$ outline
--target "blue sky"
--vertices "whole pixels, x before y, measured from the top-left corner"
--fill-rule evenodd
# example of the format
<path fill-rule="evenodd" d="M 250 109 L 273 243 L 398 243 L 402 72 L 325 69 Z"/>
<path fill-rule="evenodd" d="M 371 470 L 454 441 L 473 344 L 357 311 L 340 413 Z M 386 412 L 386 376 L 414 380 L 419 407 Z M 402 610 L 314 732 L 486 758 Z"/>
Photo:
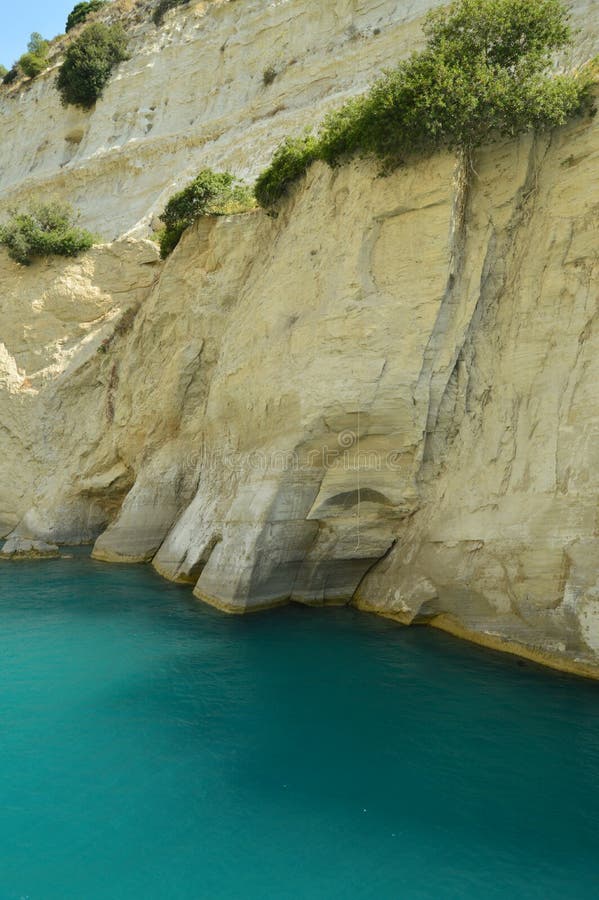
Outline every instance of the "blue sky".
<path fill-rule="evenodd" d="M 31 33 L 36 30 L 48 39 L 64 31 L 67 16 L 79 0 L 0 0 L 0 62 L 8 68 L 24 52 Z"/>

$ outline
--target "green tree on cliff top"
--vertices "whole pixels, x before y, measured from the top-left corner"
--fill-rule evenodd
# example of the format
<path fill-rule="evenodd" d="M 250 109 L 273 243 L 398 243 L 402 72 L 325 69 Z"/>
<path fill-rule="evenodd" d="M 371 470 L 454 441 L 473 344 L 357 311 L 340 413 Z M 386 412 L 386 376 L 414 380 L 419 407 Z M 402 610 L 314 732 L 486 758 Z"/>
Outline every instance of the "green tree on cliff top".
<path fill-rule="evenodd" d="M 458 0 L 429 14 L 424 23 L 426 46 L 383 75 L 366 95 L 355 99 L 327 117 L 316 137 L 286 141 L 276 152 L 270 167 L 257 178 L 256 196 L 259 203 L 267 207 L 276 202 L 316 158 L 334 165 L 357 154 L 380 158 L 387 170 L 403 162 L 412 153 L 429 153 L 442 148 L 458 149 L 468 158 L 473 149 L 500 136 L 514 136 L 530 130 L 560 126 L 581 109 L 589 91 L 589 80 L 581 73 L 558 73 L 551 68 L 554 54 L 571 43 L 572 35 L 569 13 L 562 0 Z"/>
<path fill-rule="evenodd" d="M 57 76 L 56 83 L 63 105 L 71 104 L 85 109 L 92 107 L 100 96 L 114 69 L 119 63 L 127 58 L 127 41 L 123 28 L 118 24 L 110 26 L 100 22 L 89 24 L 66 50 L 65 57 Z"/>

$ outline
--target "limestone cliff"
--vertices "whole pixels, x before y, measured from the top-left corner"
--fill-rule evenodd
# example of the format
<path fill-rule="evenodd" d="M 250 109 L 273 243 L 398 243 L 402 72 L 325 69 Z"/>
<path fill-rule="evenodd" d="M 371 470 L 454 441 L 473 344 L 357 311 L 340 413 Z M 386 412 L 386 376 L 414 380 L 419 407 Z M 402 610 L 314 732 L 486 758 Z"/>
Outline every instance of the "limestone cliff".
<path fill-rule="evenodd" d="M 94 556 L 110 561 L 150 561 L 167 578 L 191 582 L 197 597 L 233 612 L 295 600 L 313 604 L 350 602 L 408 623 L 424 621 L 576 671 L 599 674 L 598 496 L 599 330 L 597 325 L 599 120 L 584 117 L 555 133 L 492 146 L 478 154 L 470 190 L 465 192 L 452 155 L 436 155 L 380 179 L 376 165 L 362 160 L 334 171 L 317 163 L 274 220 L 261 212 L 199 221 L 164 265 L 151 241 L 130 237 L 97 247 L 78 260 L 40 262 L 24 270 L 3 256 L 0 262 L 0 440 L 2 464 L 0 522 L 12 538 L 64 543 L 95 540 Z M 168 182 L 150 170 L 150 143 L 139 140 L 144 188 L 131 186 L 131 205 L 119 213 L 118 229 L 128 229 L 149 215 Z M 78 164 L 90 189 L 88 209 L 112 222 L 119 197 L 98 200 L 111 170 L 91 143 Z M 222 143 L 244 159 L 265 153 L 277 131 L 263 120 L 244 140 L 224 121 Z M 309 94 L 314 87 L 293 94 L 293 121 L 305 121 L 311 102 L 323 111 L 330 93 Z M 256 15 L 308 15 L 303 1 L 246 5 Z M 233 1 L 198 14 L 202 29 L 230 14 Z M 369 5 L 370 26 L 397 6 L 383 1 Z M 43 178 L 54 189 L 60 183 L 48 151 Z M 350 79 L 352 53 L 361 39 L 352 36 L 342 53 Z M 338 17 L 319 9 L 341 32 L 349 21 L 336 4 Z M 16 175 L 6 198 L 33 186 Z M 111 154 L 119 167 L 132 149 L 124 145 Z M 343 65 L 330 69 L 340 94 Z M 214 161 L 205 149 L 188 160 Z M 357 15 L 363 4 L 346 4 Z"/>
<path fill-rule="evenodd" d="M 364 91 L 382 69 L 395 63 L 422 42 L 422 16 L 431 8 L 442 4 L 436 0 L 197 0 L 167 14 L 164 25 L 157 30 L 150 16 L 155 0 L 117 0 L 97 15 L 108 20 L 123 19 L 128 35 L 130 59 L 119 66 L 92 112 L 61 105 L 54 83 L 64 39 L 58 42 L 52 66 L 35 80 L 17 88 L 0 88 L 0 211 L 42 193 L 64 199 L 80 210 L 86 226 L 109 240 L 135 229 L 138 234 L 162 209 L 167 198 L 203 166 L 228 169 L 251 180 L 264 167 L 280 140 L 318 122 L 329 109 L 339 107 L 347 97 Z M 594 0 L 572 0 L 573 23 L 580 29 L 572 61 L 585 60 L 599 52 L 599 4 Z M 264 84 L 263 73 L 271 66 L 277 74 L 272 84 Z"/>
<path fill-rule="evenodd" d="M 323 3 L 316 0 L 205 0 L 168 13 L 164 25 L 157 30 L 151 19 L 151 2 L 140 0 L 131 11 L 119 0 L 128 34 L 130 59 L 119 66 L 93 111 L 62 107 L 54 84 L 58 62 L 25 88 L 0 90 L 0 133 L 3 137 L 0 164 L 0 210 L 42 191 L 66 199 L 80 210 L 87 226 L 110 240 L 149 221 L 175 189 L 195 175 L 200 165 L 230 170 L 241 176 L 256 177 L 282 138 L 312 124 L 350 95 L 363 91 L 383 67 L 391 65 L 420 39 L 421 16 L 436 3 L 429 0 L 375 0 L 337 0 Z M 265 85 L 263 75 L 270 66 L 278 73 L 272 84 Z M 116 16 L 112 3 L 100 14 L 112 21 Z M 599 13 L 594 26 L 599 34 Z"/>

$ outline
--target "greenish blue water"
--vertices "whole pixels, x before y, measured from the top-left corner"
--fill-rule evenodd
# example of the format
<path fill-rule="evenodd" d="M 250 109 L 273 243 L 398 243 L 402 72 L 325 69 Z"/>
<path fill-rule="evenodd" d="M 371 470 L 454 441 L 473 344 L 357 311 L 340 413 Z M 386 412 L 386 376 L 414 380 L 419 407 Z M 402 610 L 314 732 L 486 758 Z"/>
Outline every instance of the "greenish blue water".
<path fill-rule="evenodd" d="M 79 555 L 71 560 L 0 565 L 0 899 L 5 900 L 182 900 L 202 898 L 391 898 L 433 900 L 484 898 L 582 899 L 599 897 L 599 685 L 518 664 L 426 629 L 402 630 L 392 623 L 346 610 L 317 611 L 294 607 L 251 617 L 227 618 L 193 602 L 189 589 L 167 584 L 146 568 L 103 566 Z"/>

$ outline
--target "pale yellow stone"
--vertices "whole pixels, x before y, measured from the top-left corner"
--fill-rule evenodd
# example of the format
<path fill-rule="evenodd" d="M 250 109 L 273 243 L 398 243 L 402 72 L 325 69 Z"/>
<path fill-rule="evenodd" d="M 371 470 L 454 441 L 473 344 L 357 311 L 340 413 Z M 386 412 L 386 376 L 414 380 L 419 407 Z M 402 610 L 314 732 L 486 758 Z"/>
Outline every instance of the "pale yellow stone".
<path fill-rule="evenodd" d="M 284 137 L 319 123 L 325 113 L 365 90 L 380 73 L 423 43 L 422 17 L 444 0 L 328 0 L 319 3 L 314 0 L 203 0 L 169 13 L 160 29 L 151 22 L 152 4 L 126 20 L 130 58 L 119 65 L 92 111 L 62 106 L 54 84 L 60 57 L 54 58 L 52 66 L 19 90 L 0 89 L 0 133 L 2 137 L 2 165 L 0 169 L 0 212 L 30 200 L 53 196 L 66 200 L 82 212 L 82 224 L 110 240 L 135 228 L 144 232 L 164 207 L 167 198 L 204 167 L 227 169 L 252 181 Z M 572 0 L 573 26 L 582 29 L 568 64 L 593 57 L 599 52 L 599 5 L 593 0 Z M 262 73 L 272 65 L 279 73 L 272 84 L 265 86 Z M 109 8 L 100 15 L 112 21 L 115 13 Z"/>
<path fill-rule="evenodd" d="M 587 674 L 599 672 L 598 555 L 599 439 L 599 334 L 596 311 L 599 117 L 580 119 L 551 134 L 496 144 L 478 153 L 464 219 L 460 214 L 459 173 L 451 153 L 418 160 L 382 179 L 376 164 L 359 160 L 334 171 L 315 164 L 272 219 L 262 212 L 197 222 L 164 265 L 153 243 L 131 238 L 101 245 L 76 260 L 41 261 L 24 270 L 0 253 L 0 532 L 12 541 L 95 542 L 95 558 L 121 562 L 150 561 L 164 577 L 193 584 L 196 597 L 229 612 L 243 612 L 294 601 L 315 605 L 349 602 L 406 623 L 429 622 L 487 644 Z M 21 94 L 0 100 L 7 152 L 1 203 L 50 188 L 82 205 L 88 223 L 115 234 L 152 218 L 173 186 L 206 162 L 255 172 L 283 132 L 302 126 L 369 80 L 378 66 L 412 42 L 425 1 L 403 14 L 395 2 L 351 4 L 362 38 L 346 32 L 349 14 L 333 16 L 330 4 L 226 2 L 186 17 L 170 16 L 163 32 L 140 26 L 136 47 L 91 117 L 56 107 L 46 77 Z M 65 167 L 55 140 L 41 147 L 41 123 L 53 117 L 57 134 L 84 135 Z M 574 11 L 585 24 L 577 54 L 591 53 L 597 37 L 597 6 L 580 1 Z M 287 67 L 268 95 L 260 77 L 270 53 L 287 59 L 298 50 L 298 63 Z M 196 75 L 176 78 L 176 65 L 189 69 L 189 53 L 211 88 L 200 111 Z M 146 80 L 153 129 L 142 128 L 138 98 Z M 39 115 L 22 118 L 18 137 L 15 110 L 39 100 Z M 165 66 L 175 87 L 166 105 Z M 273 101 L 288 107 L 268 119 Z M 291 18 L 298 26 L 284 39 Z"/>

